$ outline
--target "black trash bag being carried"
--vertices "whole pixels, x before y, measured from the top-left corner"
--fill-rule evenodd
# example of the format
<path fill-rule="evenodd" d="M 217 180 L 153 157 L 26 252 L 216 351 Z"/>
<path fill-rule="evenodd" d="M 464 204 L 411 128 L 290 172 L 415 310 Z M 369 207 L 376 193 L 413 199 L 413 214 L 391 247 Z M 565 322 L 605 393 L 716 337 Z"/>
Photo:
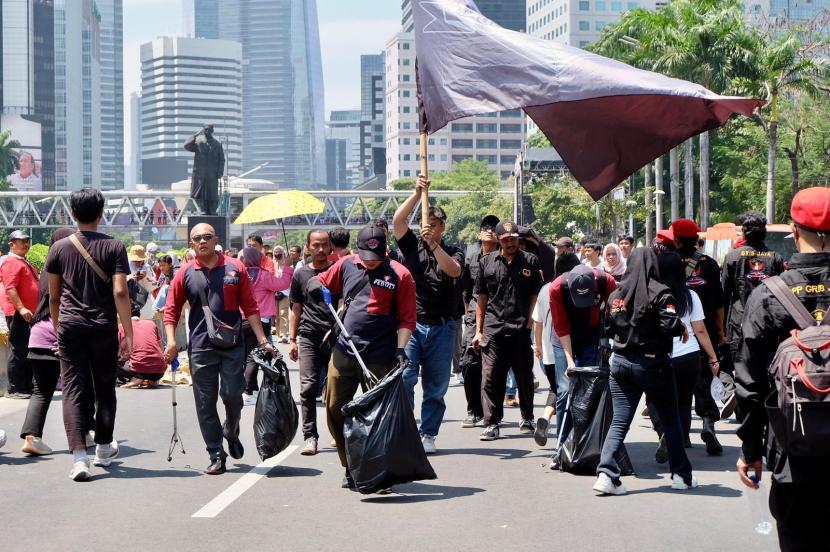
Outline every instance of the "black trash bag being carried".
<path fill-rule="evenodd" d="M 272 354 L 259 347 L 251 352 L 251 357 L 262 371 L 264 375 L 263 382 L 258 394 L 254 419 L 254 432 L 257 451 L 263 461 L 283 451 L 294 439 L 299 423 L 299 414 L 291 393 L 287 367 L 279 351 Z"/>
<path fill-rule="evenodd" d="M 609 383 L 609 370 L 597 367 L 576 367 L 570 376 L 569 397 L 569 406 L 565 416 L 567 420 L 563 425 L 571 428 L 564 442 L 560 444 L 552 459 L 552 465 L 563 471 L 578 474 L 595 475 L 599 464 L 602 447 L 613 417 L 613 409 Z M 620 450 L 616 459 L 621 469 L 621 475 L 634 475 L 634 468 L 624 446 Z"/>
<path fill-rule="evenodd" d="M 400 484 L 421 480 L 431 480 L 437 477 L 425 454 L 408 395 L 402 378 L 403 368 L 399 367 L 389 374 L 376 386 L 356 399 L 341 408 L 345 418 L 344 433 L 347 462 L 358 491 L 363 494 L 370 494 Z"/>

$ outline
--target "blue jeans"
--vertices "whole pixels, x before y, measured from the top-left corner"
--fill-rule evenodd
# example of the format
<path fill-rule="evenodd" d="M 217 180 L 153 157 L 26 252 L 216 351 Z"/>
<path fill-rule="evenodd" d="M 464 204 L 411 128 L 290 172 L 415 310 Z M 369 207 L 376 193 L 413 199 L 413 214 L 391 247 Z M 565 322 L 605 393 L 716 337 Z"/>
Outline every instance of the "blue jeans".
<path fill-rule="evenodd" d="M 602 448 L 600 462 L 596 473 L 606 473 L 616 485 L 620 483 L 620 469 L 616 458 L 635 415 L 635 412 L 643 393 L 656 408 L 663 427 L 668 449 L 670 472 L 681 476 L 688 485 L 691 481 L 692 467 L 685 451 L 673 374 L 670 359 L 666 356 L 651 358 L 640 355 L 616 353 L 611 360 L 610 387 L 613 404 L 613 418 Z"/>
<path fill-rule="evenodd" d="M 444 397 L 448 389 L 453 355 L 455 347 L 458 322 L 453 320 L 441 325 L 427 325 L 418 323 L 406 347 L 406 352 L 409 362 L 403 374 L 403 378 L 409 392 L 410 400 L 414 406 L 414 388 L 420 375 L 423 394 L 420 431 L 421 435 L 437 436 L 441 425 L 446 408 Z"/>

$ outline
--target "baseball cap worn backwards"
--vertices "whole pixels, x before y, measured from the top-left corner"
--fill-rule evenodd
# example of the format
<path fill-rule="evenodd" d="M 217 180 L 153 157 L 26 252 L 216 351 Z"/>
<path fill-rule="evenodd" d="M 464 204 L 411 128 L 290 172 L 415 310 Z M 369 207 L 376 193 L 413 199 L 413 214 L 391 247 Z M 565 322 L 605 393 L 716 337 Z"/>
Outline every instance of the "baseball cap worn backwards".
<path fill-rule="evenodd" d="M 386 259 L 386 250 L 387 246 L 385 233 L 379 227 L 370 225 L 363 228 L 358 235 L 358 241 L 357 248 L 359 258 L 364 261 L 381 261 Z"/>
<path fill-rule="evenodd" d="M 825 233 L 830 231 L 830 188 L 813 187 L 798 192 L 792 201 L 791 208 L 791 216 L 794 222 L 808 230 Z"/>
<path fill-rule="evenodd" d="M 570 271 L 567 275 L 567 281 L 570 295 L 572 300 L 577 308 L 587 308 L 593 305 L 595 301 L 596 285 L 594 270 L 586 265 L 579 265 Z"/>

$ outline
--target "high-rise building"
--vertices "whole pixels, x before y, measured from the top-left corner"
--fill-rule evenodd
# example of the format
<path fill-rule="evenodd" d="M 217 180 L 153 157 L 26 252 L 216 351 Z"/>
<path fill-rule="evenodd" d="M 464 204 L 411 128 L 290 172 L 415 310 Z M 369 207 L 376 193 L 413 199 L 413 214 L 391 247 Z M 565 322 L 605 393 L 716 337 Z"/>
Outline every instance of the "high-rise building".
<path fill-rule="evenodd" d="M 124 117 L 123 78 L 123 0 L 95 0 L 100 14 L 100 99 L 101 187 L 106 190 L 111 189 L 120 189 L 124 187 Z"/>
<path fill-rule="evenodd" d="M 428 160 L 431 171 L 449 171 L 455 163 L 468 159 L 483 161 L 503 179 L 508 178 L 513 171 L 517 153 L 521 150 L 527 130 L 526 117 L 521 109 L 469 117 L 453 122 L 428 137 Z M 387 43 L 385 56 L 386 62 L 386 170 L 388 182 L 398 179 L 416 177 L 420 169 L 420 146 L 417 91 L 415 77 L 415 58 L 414 37 L 413 33 L 400 33 Z"/>
<path fill-rule="evenodd" d="M 360 164 L 364 179 L 379 175 L 386 175 L 386 157 L 384 135 L 385 107 L 385 62 L 384 53 L 374 55 L 361 55 L 361 120 L 360 141 L 361 145 Z"/>
<path fill-rule="evenodd" d="M 240 42 L 243 54 L 242 102 L 243 112 L 243 166 L 245 170 L 268 163 L 255 175 L 285 187 L 311 188 L 325 184 L 326 163 L 324 94 L 316 0 L 218 0 L 218 38 Z M 209 29 L 212 10 L 194 9 L 194 29 Z"/>
<path fill-rule="evenodd" d="M 219 39 L 219 0 L 183 0 L 182 4 L 184 11 L 183 18 L 185 30 L 184 31 L 185 36 L 189 37 L 213 39 Z"/>
<path fill-rule="evenodd" d="M 348 153 L 347 155 L 348 145 L 347 140 L 336 138 L 326 138 L 327 188 L 335 190 L 339 190 L 344 188 L 344 184 L 348 179 L 347 169 Z"/>
<path fill-rule="evenodd" d="M 192 168 L 193 154 L 185 150 L 183 146 L 188 137 L 201 130 L 204 123 L 213 123 L 216 127 L 214 137 L 223 144 L 226 161 L 226 174 L 233 176 L 240 174 L 242 167 L 242 96 L 240 85 L 242 78 L 242 49 L 240 44 L 232 41 L 185 38 L 161 37 L 141 46 L 142 81 L 141 94 L 141 179 L 153 189 L 163 189 L 175 181 L 186 178 Z"/>
<path fill-rule="evenodd" d="M 72 190 L 87 186 L 101 187 L 101 120 L 100 91 L 100 33 L 101 15 L 94 0 L 54 0 L 54 32 L 55 134 L 55 189 L 60 190 Z"/>
<path fill-rule="evenodd" d="M 131 172 L 130 179 L 128 179 L 133 186 L 142 183 L 141 162 L 142 157 L 141 150 L 141 95 L 137 93 L 131 93 L 130 100 L 130 104 L 131 136 L 130 140 L 131 151 L 130 168 Z"/>
<path fill-rule="evenodd" d="M 40 134 L 32 143 L 39 146 L 33 153 L 40 168 L 41 184 L 44 190 L 54 189 L 55 146 L 54 137 L 54 49 L 53 6 L 52 0 L 4 0 L 0 6 L 0 115 L 25 117 L 21 120 L 6 119 L 8 125 L 11 120 L 10 128 L 1 130 L 11 130 L 14 138 L 15 131 L 23 130 L 18 125 L 40 125 Z"/>
<path fill-rule="evenodd" d="M 385 50 L 386 108 L 386 165 L 387 181 L 416 177 L 420 169 L 420 146 L 417 93 L 415 66 L 414 23 L 410 0 L 402 0 L 402 32 L 388 42 Z M 517 153 L 521 150 L 527 130 L 527 118 L 522 110 L 514 110 L 464 118 L 454 122 L 429 137 L 428 146 L 428 160 L 431 171 L 450 171 L 453 165 L 466 159 L 472 159 L 485 162 L 505 180 L 512 174 Z M 501 26 L 517 31 L 524 31 L 526 24 L 526 0 L 476 0 L 476 4 L 482 14 Z"/>
<path fill-rule="evenodd" d="M 345 163 L 342 171 L 335 177 L 329 172 L 332 165 L 327 160 L 328 184 L 335 184 L 337 189 L 351 188 L 362 181 L 361 160 L 362 149 L 361 144 L 361 110 L 339 110 L 331 112 L 329 120 L 326 124 L 327 156 L 330 156 L 331 140 L 339 140 L 345 143 L 344 157 Z"/>
<path fill-rule="evenodd" d="M 605 26 L 617 22 L 624 12 L 637 8 L 653 10 L 666 4 L 668 0 L 528 0 L 527 5 L 527 33 L 534 36 L 582 48 L 598 39 Z"/>
<path fill-rule="evenodd" d="M 780 24 L 792 22 L 808 22 L 813 20 L 830 9 L 830 0 L 744 0 L 745 10 L 750 21 L 754 20 L 767 21 Z"/>

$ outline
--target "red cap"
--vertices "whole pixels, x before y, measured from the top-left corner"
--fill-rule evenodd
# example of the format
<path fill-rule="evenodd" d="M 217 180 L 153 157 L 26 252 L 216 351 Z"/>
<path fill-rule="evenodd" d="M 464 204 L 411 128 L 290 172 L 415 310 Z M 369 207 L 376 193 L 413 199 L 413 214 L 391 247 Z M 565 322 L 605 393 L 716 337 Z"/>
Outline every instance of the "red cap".
<path fill-rule="evenodd" d="M 671 229 L 675 237 L 680 238 L 697 238 L 698 234 L 701 230 L 697 223 L 690 219 L 683 218 L 675 221 L 671 224 Z"/>
<path fill-rule="evenodd" d="M 670 227 L 669 229 L 666 229 L 658 231 L 656 237 L 656 241 L 663 244 L 670 245 L 674 245 L 674 235 Z"/>
<path fill-rule="evenodd" d="M 792 200 L 791 209 L 791 216 L 794 222 L 807 229 L 820 232 L 830 232 L 830 188 L 814 187 L 799 191 Z"/>

